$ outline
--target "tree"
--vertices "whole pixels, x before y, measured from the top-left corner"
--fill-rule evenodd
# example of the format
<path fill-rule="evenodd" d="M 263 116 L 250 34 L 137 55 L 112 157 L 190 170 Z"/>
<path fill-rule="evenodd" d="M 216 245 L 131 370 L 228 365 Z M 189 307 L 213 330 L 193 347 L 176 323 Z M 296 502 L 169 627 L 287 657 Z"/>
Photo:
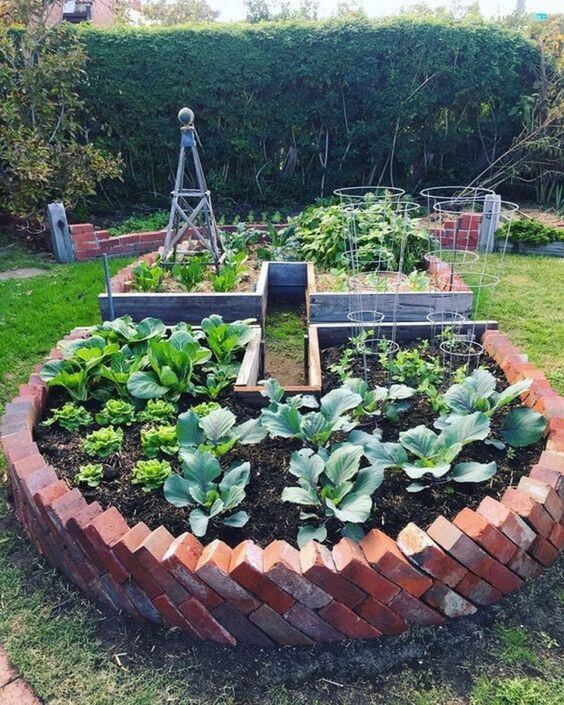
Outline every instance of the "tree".
<path fill-rule="evenodd" d="M 0 210 L 25 218 L 40 218 L 45 205 L 52 200 L 61 200 L 70 208 L 86 197 L 95 194 L 96 186 L 102 179 L 119 177 L 121 173 L 121 159 L 107 154 L 88 142 L 83 101 L 76 90 L 84 78 L 86 57 L 80 36 L 70 25 L 64 23 L 48 29 L 45 23 L 53 6 L 59 3 L 42 0 L 19 0 L 15 3 L 2 2 L 1 11 L 4 24 L 15 22 L 26 25 L 24 29 L 0 28 L 0 135 Z"/>
<path fill-rule="evenodd" d="M 366 18 L 367 15 L 364 6 L 363 0 L 338 0 L 336 11 L 336 16 L 339 18 L 345 18 L 349 19 L 354 18 Z"/>
<path fill-rule="evenodd" d="M 198 23 L 211 22 L 217 19 L 219 12 L 212 9 L 206 0 L 152 0 L 143 3 L 143 14 L 150 22 L 161 25 L 169 26 L 186 23 Z"/>
<path fill-rule="evenodd" d="M 254 23 L 262 21 L 284 21 L 298 19 L 316 20 L 318 16 L 319 4 L 318 0 L 301 0 L 297 8 L 293 8 L 292 4 L 287 0 L 245 0 L 245 4 L 247 8 L 246 19 L 249 22 Z"/>

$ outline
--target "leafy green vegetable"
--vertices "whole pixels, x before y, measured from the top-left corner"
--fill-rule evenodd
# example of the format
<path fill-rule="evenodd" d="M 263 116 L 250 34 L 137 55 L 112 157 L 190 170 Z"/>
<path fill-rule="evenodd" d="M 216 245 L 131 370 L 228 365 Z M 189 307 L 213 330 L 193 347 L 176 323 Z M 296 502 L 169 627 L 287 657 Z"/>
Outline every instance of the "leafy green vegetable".
<path fill-rule="evenodd" d="M 232 362 L 236 353 L 244 348 L 251 340 L 254 337 L 256 329 L 249 325 L 254 319 L 247 319 L 230 323 L 224 322 L 221 316 L 214 314 L 201 320 L 201 325 L 205 338 L 205 344 L 211 350 L 215 360 L 219 363 L 228 364 Z"/>
<path fill-rule="evenodd" d="M 217 402 L 212 401 L 208 402 L 203 402 L 190 409 L 200 417 L 206 416 L 213 411 L 220 409 L 222 407 Z"/>
<path fill-rule="evenodd" d="M 95 488 L 99 486 L 103 478 L 103 466 L 100 464 L 85 464 L 80 467 L 74 478 L 76 483 L 80 485 L 86 485 L 91 488 Z"/>
<path fill-rule="evenodd" d="M 344 525 L 342 529 L 344 535 L 349 535 L 351 524 L 361 524 L 369 518 L 372 507 L 371 495 L 382 483 L 384 475 L 382 468 L 372 466 L 360 469 L 360 462 L 363 455 L 363 447 L 346 443 L 333 450 L 330 454 L 324 450 L 315 453 L 310 449 L 303 449 L 292 454 L 289 469 L 290 473 L 298 478 L 298 486 L 284 488 L 282 495 L 282 500 L 307 507 L 308 511 L 301 511 L 300 518 L 309 522 L 313 520 L 314 524 L 306 524 L 300 528 L 297 539 L 300 548 L 311 539 L 323 542 L 328 534 L 325 525 L 328 518 L 335 518 Z M 358 539 L 359 533 L 358 528 L 354 533 Z"/>
<path fill-rule="evenodd" d="M 501 434 L 507 443 L 513 447 L 524 447 L 535 443 L 543 437 L 546 427 L 546 420 L 543 415 L 531 409 L 524 407 L 512 410 L 506 416 L 501 430 Z"/>
<path fill-rule="evenodd" d="M 138 461 L 132 470 L 132 480 L 133 484 L 140 485 L 143 492 L 148 493 L 156 490 L 163 486 L 168 477 L 172 475 L 172 468 L 170 463 L 166 460 L 151 459 Z"/>
<path fill-rule="evenodd" d="M 131 284 L 133 290 L 144 292 L 156 292 L 160 290 L 164 276 L 164 269 L 158 264 L 149 264 L 145 261 L 141 261 L 133 268 Z"/>
<path fill-rule="evenodd" d="M 346 387 L 342 387 L 331 391 L 322 398 L 319 411 L 313 411 L 303 414 L 294 406 L 289 403 L 283 403 L 276 402 L 275 408 L 268 407 L 261 412 L 261 424 L 269 433 L 272 437 L 297 438 L 307 442 L 317 447 L 325 446 L 334 432 L 339 430 L 348 431 L 352 429 L 355 424 L 345 412 L 352 410 L 360 404 L 362 400 L 361 396 Z"/>
<path fill-rule="evenodd" d="M 96 422 L 102 426 L 109 426 L 107 425 L 118 426 L 131 425 L 135 419 L 135 409 L 133 405 L 123 400 L 119 400 L 110 399 L 106 403 L 103 409 L 96 414 Z"/>
<path fill-rule="evenodd" d="M 229 527 L 240 527 L 246 524 L 249 518 L 245 511 L 231 512 L 245 499 L 245 489 L 250 479 L 250 464 L 247 462 L 234 465 L 224 473 L 216 457 L 210 453 L 199 450 L 193 450 L 183 453 L 182 475 L 173 475 L 166 480 L 164 488 L 165 499 L 177 507 L 196 507 L 190 512 L 189 519 L 192 532 L 198 537 L 205 536 L 210 522 L 218 522 Z"/>
<path fill-rule="evenodd" d="M 178 452 L 179 448 L 175 426 L 161 426 L 157 428 L 142 429 L 140 433 L 142 450 L 147 458 L 155 458 L 161 453 L 167 455 L 174 455 Z"/>
<path fill-rule="evenodd" d="M 344 386 L 357 394 L 361 397 L 361 402 L 353 411 L 353 416 L 357 418 L 368 416 L 379 416 L 383 414 L 391 420 L 395 421 L 399 418 L 399 413 L 408 409 L 410 404 L 407 400 L 415 395 L 416 390 L 405 385 L 399 384 L 392 384 L 389 388 L 378 386 L 371 389 L 364 380 L 356 378 L 350 378 L 345 381 Z"/>
<path fill-rule="evenodd" d="M 186 411 L 178 417 L 177 428 L 177 436 L 180 447 L 180 454 L 181 460 L 186 453 L 191 453 L 196 449 L 205 452 L 209 452 L 218 457 L 223 455 L 233 448 L 236 443 L 247 444 L 258 443 L 266 437 L 267 433 L 260 423 L 260 419 L 251 419 L 236 427 L 236 416 L 227 409 L 218 408 L 201 417 L 193 410 Z"/>
<path fill-rule="evenodd" d="M 75 431 L 83 426 L 87 426 L 93 423 L 93 418 L 90 412 L 83 407 L 75 404 L 71 402 L 67 402 L 61 407 L 53 409 L 49 418 L 43 422 L 43 426 L 50 426 L 56 423 L 66 430 L 71 431 Z"/>
<path fill-rule="evenodd" d="M 198 284 L 204 280 L 206 273 L 207 265 L 209 265 L 210 260 L 207 255 L 192 255 L 180 263 L 175 270 L 175 274 L 182 283 L 188 292 L 194 291 Z"/>
<path fill-rule="evenodd" d="M 85 438 L 82 445 L 82 449 L 87 455 L 103 459 L 119 452 L 121 449 L 124 437 L 124 433 L 122 428 L 115 428 L 111 426 L 94 431 Z"/>
<path fill-rule="evenodd" d="M 144 409 L 137 414 L 138 421 L 145 423 L 164 422 L 171 421 L 176 414 L 177 410 L 176 405 L 161 399 L 150 399 Z"/>

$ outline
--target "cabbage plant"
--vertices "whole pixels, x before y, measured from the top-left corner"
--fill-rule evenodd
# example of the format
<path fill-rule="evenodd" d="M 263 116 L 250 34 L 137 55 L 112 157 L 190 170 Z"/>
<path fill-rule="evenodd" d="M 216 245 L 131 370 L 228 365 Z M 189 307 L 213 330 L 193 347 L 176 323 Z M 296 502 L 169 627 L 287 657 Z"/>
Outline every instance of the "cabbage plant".
<path fill-rule="evenodd" d="M 344 387 L 333 390 L 321 398 L 319 410 L 302 414 L 290 399 L 287 403 L 274 402 L 274 408 L 268 407 L 261 412 L 261 424 L 269 433 L 272 437 L 297 438 L 318 448 L 326 445 L 334 431 L 350 431 L 356 424 L 346 412 L 353 410 L 362 402 L 362 396 Z"/>
<path fill-rule="evenodd" d="M 229 409 L 218 408 L 204 416 L 200 416 L 192 409 L 185 412 L 178 417 L 176 433 L 180 449 L 180 458 L 184 459 L 185 453 L 192 454 L 196 448 L 203 452 L 209 452 L 218 457 L 230 451 L 236 443 L 247 444 L 253 444 L 262 441 L 267 435 L 266 430 L 261 426 L 260 419 L 251 419 L 239 425 L 236 425 L 236 417 Z"/>
<path fill-rule="evenodd" d="M 359 418 L 367 416 L 378 416 L 383 415 L 393 421 L 397 420 L 400 413 L 408 409 L 410 405 L 409 399 L 416 394 L 416 390 L 403 384 L 393 384 L 389 387 L 376 386 L 371 389 L 365 380 L 357 378 L 348 378 L 344 383 L 345 387 L 360 395 L 362 401 L 353 411 L 353 416 Z"/>
<path fill-rule="evenodd" d="M 301 526 L 297 536 L 297 542 L 300 547 L 312 539 L 322 542 L 327 538 L 326 522 L 333 518 L 342 524 L 341 533 L 352 538 L 359 539 L 363 534 L 360 525 L 369 518 L 372 507 L 371 496 L 383 481 L 384 473 L 382 468 L 371 466 L 360 469 L 361 460 L 364 452 L 362 447 L 345 443 L 328 452 L 324 448 L 315 453 L 310 449 L 305 448 L 292 453 L 289 470 L 298 480 L 298 486 L 284 488 L 282 495 L 282 500 L 308 508 L 300 511 L 300 519 L 307 522 Z"/>
<path fill-rule="evenodd" d="M 459 483 L 482 482 L 490 478 L 496 473 L 497 467 L 496 463 L 461 462 L 453 465 L 456 458 L 467 444 L 486 439 L 490 432 L 490 419 L 480 411 L 469 415 L 452 417 L 451 423 L 438 434 L 422 424 L 399 434 L 399 443 L 382 443 L 378 437 L 363 432 L 355 431 L 349 435 L 349 442 L 361 446 L 369 462 L 378 469 L 397 468 L 402 469 L 412 481 L 406 489 L 410 492 L 418 492 L 439 483 L 453 481 Z"/>
<path fill-rule="evenodd" d="M 250 479 L 250 464 L 246 462 L 233 465 L 224 473 L 217 458 L 209 452 L 197 450 L 183 452 L 182 475 L 175 474 L 169 477 L 164 484 L 164 495 L 168 502 L 179 508 L 192 507 L 189 517 L 189 521 L 192 532 L 200 538 L 206 534 L 210 522 L 232 527 L 242 527 L 248 522 L 249 516 L 245 511 L 232 512 L 246 497 L 245 489 Z"/>

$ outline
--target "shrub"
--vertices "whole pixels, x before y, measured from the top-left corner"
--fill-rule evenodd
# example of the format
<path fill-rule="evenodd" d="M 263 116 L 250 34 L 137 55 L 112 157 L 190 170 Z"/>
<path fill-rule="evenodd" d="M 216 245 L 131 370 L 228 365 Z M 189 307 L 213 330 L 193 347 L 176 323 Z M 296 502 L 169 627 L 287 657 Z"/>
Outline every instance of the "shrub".
<path fill-rule="evenodd" d="M 147 232 L 164 230 L 167 227 L 169 215 L 168 211 L 162 210 L 146 215 L 134 215 L 126 219 L 117 225 L 109 227 L 108 231 L 111 236 L 118 236 L 124 234 L 139 232 Z"/>
<path fill-rule="evenodd" d="M 522 219 L 504 225 L 496 231 L 496 239 L 505 241 L 506 237 L 509 242 L 516 244 L 517 250 L 520 245 L 533 246 L 540 246 L 549 244 L 555 242 L 564 242 L 564 229 L 545 225 L 538 221 L 534 220 L 528 220 Z"/>

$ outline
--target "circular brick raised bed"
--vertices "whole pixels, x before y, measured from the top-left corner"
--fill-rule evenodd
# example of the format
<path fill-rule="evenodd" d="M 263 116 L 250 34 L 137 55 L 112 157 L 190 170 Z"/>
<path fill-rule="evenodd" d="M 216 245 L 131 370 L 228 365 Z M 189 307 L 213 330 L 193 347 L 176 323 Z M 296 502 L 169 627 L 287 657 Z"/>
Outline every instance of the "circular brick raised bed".
<path fill-rule="evenodd" d="M 238 642 L 263 646 L 300 645 L 351 638 L 372 638 L 401 632 L 411 625 L 442 624 L 446 618 L 471 614 L 481 605 L 490 605 L 554 562 L 564 545 L 564 398 L 554 392 L 546 379 L 502 333 L 489 330 L 482 339 L 486 350 L 502 367 L 510 383 L 530 376 L 534 381 L 523 402 L 548 417 L 548 441 L 538 464 L 498 501 L 487 496 L 475 511 L 465 508 L 451 521 L 440 515 L 426 531 L 409 523 L 394 540 L 379 530 L 373 530 L 358 544 L 343 538 L 332 550 L 312 542 L 299 551 L 283 541 L 274 541 L 264 549 L 248 540 L 232 549 L 220 540 L 204 546 L 189 532 L 175 538 L 163 526 L 153 531 L 140 522 L 131 528 L 115 508 L 104 510 L 96 502 L 88 504 L 78 488 L 70 489 L 46 463 L 33 440 L 33 427 L 44 408 L 48 391 L 36 371 L 5 410 L 1 430 L 17 512 L 28 534 L 46 558 L 87 594 L 118 611 L 180 629 L 195 637 L 235 646 Z M 78 328 L 67 339 L 85 335 Z M 56 349 L 49 357 L 61 356 Z"/>

